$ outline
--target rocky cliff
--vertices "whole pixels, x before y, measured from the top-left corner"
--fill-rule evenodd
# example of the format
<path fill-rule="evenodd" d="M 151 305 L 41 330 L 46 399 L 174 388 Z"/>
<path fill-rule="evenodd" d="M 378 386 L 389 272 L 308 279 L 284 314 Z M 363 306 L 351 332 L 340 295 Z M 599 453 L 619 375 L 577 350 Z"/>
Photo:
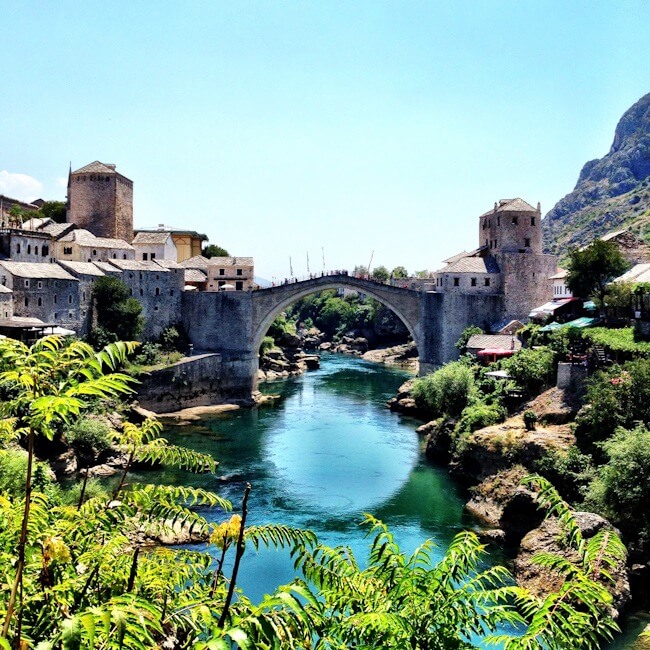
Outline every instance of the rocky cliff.
<path fill-rule="evenodd" d="M 542 221 L 546 249 L 545 253 L 564 254 L 572 247 L 585 245 L 596 237 L 615 231 L 627 228 L 650 244 L 650 93 L 636 102 L 621 118 L 616 128 L 614 140 L 609 153 L 602 158 L 587 162 L 583 167 L 574 190 L 558 202 Z"/>

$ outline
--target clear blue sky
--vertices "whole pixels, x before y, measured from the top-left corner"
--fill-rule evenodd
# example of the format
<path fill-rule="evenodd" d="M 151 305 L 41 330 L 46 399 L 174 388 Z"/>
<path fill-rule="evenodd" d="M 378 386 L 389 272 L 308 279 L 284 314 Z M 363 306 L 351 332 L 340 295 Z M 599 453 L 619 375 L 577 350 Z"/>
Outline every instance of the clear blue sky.
<path fill-rule="evenodd" d="M 255 256 L 257 274 L 270 279 L 287 276 L 290 255 L 296 275 L 305 273 L 308 252 L 312 271 L 322 269 L 321 247 L 329 269 L 367 264 L 374 250 L 373 265 L 406 266 L 409 271 L 438 268 L 443 258 L 477 245 L 477 217 L 498 199 L 519 196 L 547 210 L 573 187 L 583 162 L 607 153 L 619 116 L 650 89 L 650 3 L 645 0 L 515 0 L 415 1 L 176 2 L 0 1 L 2 104 L 0 108 L 0 192 L 21 198 L 64 199 L 68 163 L 76 169 L 94 160 L 111 163 L 135 182 L 135 226 L 169 225 L 197 229 L 234 254 Z"/>

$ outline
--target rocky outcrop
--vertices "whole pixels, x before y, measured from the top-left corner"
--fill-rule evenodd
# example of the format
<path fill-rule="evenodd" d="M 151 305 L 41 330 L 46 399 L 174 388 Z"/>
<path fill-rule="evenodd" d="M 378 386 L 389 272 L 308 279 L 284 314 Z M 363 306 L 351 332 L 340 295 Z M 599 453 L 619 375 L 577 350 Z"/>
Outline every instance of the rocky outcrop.
<path fill-rule="evenodd" d="M 546 248 L 545 252 L 561 254 L 573 247 L 587 244 L 596 237 L 626 228 L 640 234 L 650 221 L 650 94 L 647 94 L 626 111 L 616 128 L 613 144 L 608 154 L 602 158 L 590 161 L 584 165 L 574 190 L 558 202 L 548 213 L 542 223 Z M 650 251 L 650 247 L 642 243 L 639 251 L 627 250 L 630 261 L 636 263 L 639 257 L 646 257 Z"/>
<path fill-rule="evenodd" d="M 417 348 L 414 342 L 411 342 L 394 346 L 369 350 L 361 356 L 364 360 L 407 368 L 416 372 L 418 371 L 418 353 Z"/>
<path fill-rule="evenodd" d="M 534 594 L 542 597 L 559 589 L 564 579 L 561 575 L 534 562 L 533 557 L 538 553 L 543 552 L 561 556 L 572 562 L 579 562 L 580 558 L 577 552 L 562 542 L 562 532 L 557 518 L 547 518 L 541 525 L 528 533 L 522 540 L 514 565 L 515 578 L 518 584 L 527 588 Z M 630 600 L 631 596 L 625 561 L 621 560 L 609 571 L 613 579 L 612 583 L 603 576 L 598 579 L 610 592 L 614 598 L 612 616 L 617 618 Z M 575 517 L 585 539 L 589 539 L 602 530 L 614 530 L 610 523 L 598 515 L 586 512 L 576 512 Z"/>
<path fill-rule="evenodd" d="M 319 349 L 332 352 L 347 354 L 360 357 L 369 350 L 369 342 L 365 337 L 359 336 L 347 335 L 342 337 L 339 341 L 334 342 L 325 342 L 320 345 Z"/>
<path fill-rule="evenodd" d="M 415 378 L 406 381 L 398 389 L 396 397 L 392 398 L 387 401 L 386 405 L 391 411 L 413 416 L 418 417 L 426 418 L 426 415 L 411 396 L 411 389 Z"/>
<path fill-rule="evenodd" d="M 470 482 L 481 481 L 488 477 L 517 464 L 528 467 L 552 450 L 566 450 L 575 443 L 575 438 L 569 425 L 538 425 L 535 431 L 527 431 L 521 415 L 516 415 L 501 423 L 478 430 L 469 435 L 463 445 L 459 446 L 450 464 L 451 471 L 457 476 Z"/>
<path fill-rule="evenodd" d="M 531 490 L 521 485 L 521 481 L 529 472 L 519 464 L 484 479 L 479 485 L 471 489 L 472 497 L 466 505 L 466 509 L 488 526 L 488 533 L 484 535 L 491 539 L 503 541 L 511 545 L 519 543 L 523 536 L 542 522 L 544 514 L 538 509 L 535 495 Z"/>

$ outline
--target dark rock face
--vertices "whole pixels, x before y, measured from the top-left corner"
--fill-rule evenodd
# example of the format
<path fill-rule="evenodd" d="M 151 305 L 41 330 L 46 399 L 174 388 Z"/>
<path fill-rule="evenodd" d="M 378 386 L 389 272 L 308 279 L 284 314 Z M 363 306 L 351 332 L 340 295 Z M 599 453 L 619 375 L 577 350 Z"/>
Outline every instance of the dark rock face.
<path fill-rule="evenodd" d="M 515 577 L 518 584 L 527 587 L 535 594 L 542 597 L 551 592 L 557 590 L 563 581 L 562 577 L 555 572 L 538 565 L 532 558 L 538 553 L 546 552 L 561 556 L 573 562 L 579 562 L 579 556 L 573 549 L 569 548 L 560 541 L 562 537 L 560 527 L 556 518 L 548 518 L 541 525 L 530 532 L 522 539 L 518 555 L 514 562 Z M 613 583 L 603 577 L 599 579 L 612 595 L 614 600 L 611 614 L 614 618 L 618 617 L 630 600 L 631 595 L 625 561 L 621 560 L 610 572 Z M 598 515 L 586 512 L 576 512 L 575 517 L 584 537 L 588 540 L 601 530 L 614 530 L 610 523 Z"/>
<path fill-rule="evenodd" d="M 643 97 L 626 112 L 617 125 L 613 143 L 609 153 L 600 159 L 589 161 L 584 165 L 574 190 L 558 202 L 543 220 L 543 229 L 547 252 L 557 254 L 565 252 L 569 247 L 584 245 L 596 237 L 625 228 L 642 234 L 650 219 L 650 93 Z"/>

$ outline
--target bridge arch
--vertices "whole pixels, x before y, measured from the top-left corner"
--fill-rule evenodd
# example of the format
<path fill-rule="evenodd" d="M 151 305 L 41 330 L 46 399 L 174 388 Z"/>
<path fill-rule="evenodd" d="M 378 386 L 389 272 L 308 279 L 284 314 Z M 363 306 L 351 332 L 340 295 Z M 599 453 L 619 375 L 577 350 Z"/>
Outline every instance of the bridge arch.
<path fill-rule="evenodd" d="M 264 337 L 272 323 L 279 314 L 300 299 L 318 292 L 330 289 L 346 288 L 354 290 L 373 298 L 394 312 L 406 327 L 419 352 L 422 341 L 421 328 L 421 296 L 420 292 L 374 282 L 342 274 L 317 277 L 313 279 L 255 291 L 253 295 L 253 312 L 252 349 L 257 353 Z"/>

